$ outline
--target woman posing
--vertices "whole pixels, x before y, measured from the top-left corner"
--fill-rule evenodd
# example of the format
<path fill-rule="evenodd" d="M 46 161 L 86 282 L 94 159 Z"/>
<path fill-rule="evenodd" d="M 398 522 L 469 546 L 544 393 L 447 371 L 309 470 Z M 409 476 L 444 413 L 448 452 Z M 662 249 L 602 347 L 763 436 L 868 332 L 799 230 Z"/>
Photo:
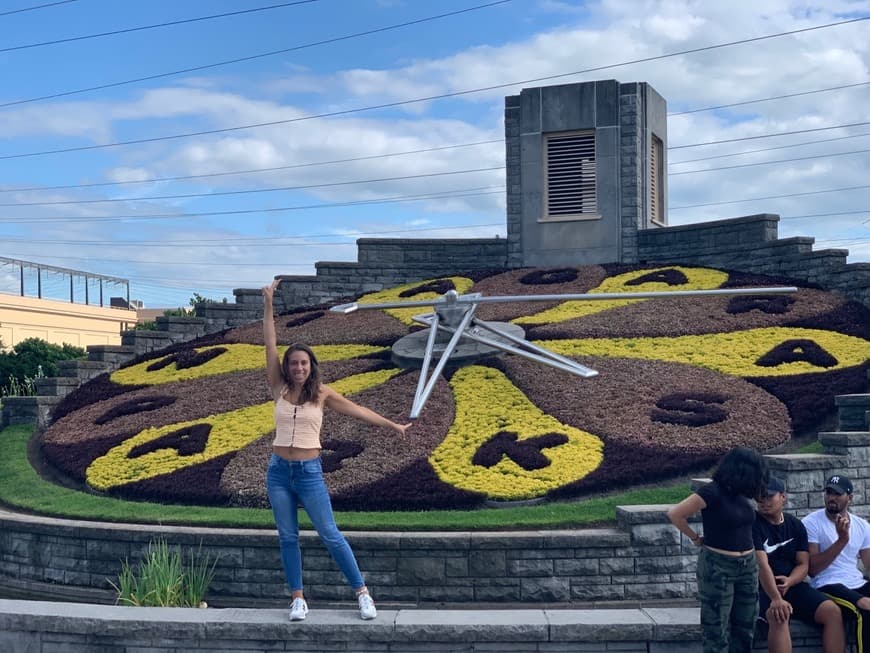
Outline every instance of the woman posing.
<path fill-rule="evenodd" d="M 279 360 L 273 310 L 273 297 L 280 280 L 275 280 L 271 285 L 263 288 L 264 304 L 264 332 L 267 378 L 275 403 L 275 437 L 266 477 L 266 487 L 278 531 L 283 566 L 292 597 L 290 620 L 304 620 L 309 610 L 303 594 L 301 553 L 299 542 L 298 506 L 304 508 L 318 534 L 356 594 L 362 619 L 374 619 L 377 613 L 352 551 L 335 523 L 329 495 L 324 481 L 320 456 L 320 432 L 324 407 L 378 426 L 389 428 L 403 436 L 410 424 L 400 425 L 347 399 L 326 385 L 321 383 L 316 356 L 307 345 L 293 344 Z"/>
<path fill-rule="evenodd" d="M 701 606 L 701 621 L 704 653 L 747 652 L 751 649 L 758 610 L 758 567 L 753 538 L 754 506 L 750 500 L 766 495 L 769 473 L 767 464 L 759 453 L 749 448 L 737 447 L 724 456 L 714 474 L 712 482 L 702 487 L 668 511 L 669 520 L 697 546 L 701 547 L 697 567 L 698 590 Z M 703 538 L 689 526 L 687 518 L 700 512 L 702 516 Z"/>

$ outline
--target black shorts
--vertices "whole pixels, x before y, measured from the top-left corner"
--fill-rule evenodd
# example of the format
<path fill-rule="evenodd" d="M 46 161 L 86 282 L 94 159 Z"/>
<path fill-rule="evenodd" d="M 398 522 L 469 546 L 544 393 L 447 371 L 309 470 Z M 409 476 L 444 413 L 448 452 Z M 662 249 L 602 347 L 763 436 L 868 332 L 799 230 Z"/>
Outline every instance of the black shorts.
<path fill-rule="evenodd" d="M 785 600 L 791 604 L 793 609 L 793 615 L 805 622 L 814 623 L 815 612 L 822 603 L 830 598 L 818 590 L 813 588 L 806 582 L 801 582 L 789 589 L 784 596 Z M 767 609 L 770 605 L 770 600 L 763 588 L 759 588 L 759 618 L 766 621 L 765 617 Z"/>

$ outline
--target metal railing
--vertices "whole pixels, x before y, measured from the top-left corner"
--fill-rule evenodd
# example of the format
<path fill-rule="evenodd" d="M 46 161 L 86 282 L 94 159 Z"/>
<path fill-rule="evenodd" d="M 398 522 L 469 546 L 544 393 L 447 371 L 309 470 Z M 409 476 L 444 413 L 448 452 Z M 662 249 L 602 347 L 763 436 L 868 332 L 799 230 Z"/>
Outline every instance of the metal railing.
<path fill-rule="evenodd" d="M 7 294 L 16 294 L 20 296 L 67 301 L 71 303 L 122 308 L 135 308 L 130 306 L 129 280 L 120 278 L 4 257 L 0 257 L 0 292 Z"/>

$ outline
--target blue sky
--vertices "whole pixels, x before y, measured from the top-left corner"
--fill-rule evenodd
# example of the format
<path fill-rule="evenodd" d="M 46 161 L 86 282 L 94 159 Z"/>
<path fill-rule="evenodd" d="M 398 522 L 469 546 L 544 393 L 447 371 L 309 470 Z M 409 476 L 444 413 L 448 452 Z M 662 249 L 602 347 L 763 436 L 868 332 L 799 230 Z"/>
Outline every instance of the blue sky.
<path fill-rule="evenodd" d="M 525 86 L 609 78 L 650 82 L 669 102 L 669 223 L 675 225 L 763 212 L 781 214 L 780 236 L 814 236 L 817 248 L 847 248 L 852 261 L 870 261 L 870 123 L 870 96 L 870 20 L 576 75 L 566 73 L 870 16 L 870 0 L 700 2 L 695 0 L 568 2 L 556 0 L 512 0 L 486 7 L 487 0 L 319 0 L 292 5 L 278 0 L 205 0 L 130 2 L 78 0 L 30 9 L 49 0 L 5 0 L 0 11 L 0 256 L 129 279 L 131 296 L 151 307 L 185 306 L 193 295 L 232 301 L 232 288 L 260 287 L 277 274 L 313 274 L 315 261 L 355 259 L 357 237 L 487 237 L 504 234 L 503 98 Z M 501 85 L 493 90 L 313 119 L 306 117 Z M 96 34 L 273 6 L 269 9 L 93 38 Z M 17 292 L 17 272 L 0 265 L 0 290 Z M 48 154 L 35 153 L 145 139 L 153 142 Z M 213 130 L 230 131 L 183 138 L 164 137 Z M 63 285 L 46 283 L 45 292 L 68 292 Z M 554 75 L 553 82 L 518 83 Z M 248 61 L 216 66 L 211 64 L 248 57 Z M 181 74 L 163 74 L 202 66 L 210 67 Z M 248 130 L 238 126 L 278 123 Z"/>

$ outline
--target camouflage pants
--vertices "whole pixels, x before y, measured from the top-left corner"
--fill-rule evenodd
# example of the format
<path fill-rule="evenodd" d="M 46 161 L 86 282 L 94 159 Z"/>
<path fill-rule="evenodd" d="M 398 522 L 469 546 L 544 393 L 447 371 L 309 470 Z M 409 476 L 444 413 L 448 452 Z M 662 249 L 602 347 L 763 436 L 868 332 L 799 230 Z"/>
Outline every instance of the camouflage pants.
<path fill-rule="evenodd" d="M 758 569 L 756 556 L 754 552 L 745 556 L 735 557 L 727 556 L 702 548 L 699 555 L 697 573 L 699 595 L 701 606 L 701 621 L 704 653 L 747 653 L 751 650 L 758 611 Z"/>

